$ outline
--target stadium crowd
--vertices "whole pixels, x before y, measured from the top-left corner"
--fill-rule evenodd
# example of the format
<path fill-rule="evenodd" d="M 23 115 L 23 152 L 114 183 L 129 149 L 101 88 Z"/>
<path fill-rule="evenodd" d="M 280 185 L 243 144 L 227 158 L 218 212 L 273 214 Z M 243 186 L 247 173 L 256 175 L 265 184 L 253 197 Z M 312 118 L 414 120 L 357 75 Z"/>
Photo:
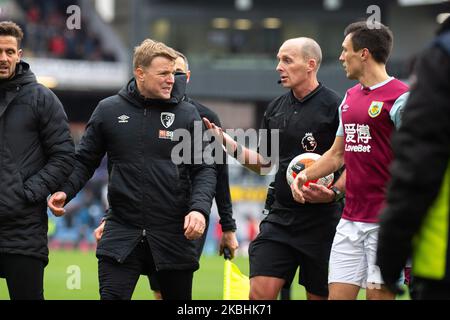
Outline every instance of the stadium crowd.
<path fill-rule="evenodd" d="M 62 59 L 77 60 L 100 61 L 116 61 L 115 55 L 104 48 L 99 34 L 91 28 L 81 14 L 81 28 L 71 30 L 66 27 L 66 22 L 68 15 L 66 11 L 69 6 L 78 4 L 78 1 L 68 0 L 17 0 L 24 12 L 24 21 L 18 21 L 19 25 L 23 26 L 25 34 L 23 46 L 27 56 L 32 57 Z"/>

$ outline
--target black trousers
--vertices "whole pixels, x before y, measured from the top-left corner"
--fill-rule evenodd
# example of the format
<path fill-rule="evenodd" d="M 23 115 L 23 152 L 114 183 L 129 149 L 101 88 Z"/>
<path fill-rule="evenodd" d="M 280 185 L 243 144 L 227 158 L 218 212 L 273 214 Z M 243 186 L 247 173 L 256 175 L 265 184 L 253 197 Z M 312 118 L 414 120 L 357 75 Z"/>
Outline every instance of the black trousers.
<path fill-rule="evenodd" d="M 23 255 L 16 254 L 0 253 L 0 277 L 5 278 L 11 300 L 44 300 L 43 287 L 44 268 L 45 266 L 45 262 L 36 258 Z"/>
<path fill-rule="evenodd" d="M 203 234 L 200 239 L 194 240 L 193 241 L 195 244 L 197 251 L 198 259 L 200 259 L 205 243 L 208 230 L 208 223 L 207 221 L 206 227 Z M 149 284 L 152 291 L 161 291 L 160 285 L 159 282 L 159 276 L 160 278 L 159 272 L 157 272 L 152 274 L 149 277 Z"/>
<path fill-rule="evenodd" d="M 411 282 L 410 295 L 413 300 L 450 300 L 450 283 L 441 281 L 430 280 L 422 278 L 417 277 L 413 277 Z"/>
<path fill-rule="evenodd" d="M 150 276 L 156 272 L 155 265 L 148 242 L 144 239 L 137 245 L 123 263 L 119 263 L 115 259 L 104 256 L 99 257 L 98 264 L 100 295 L 102 300 L 130 300 L 138 280 L 141 274 Z M 193 270 L 161 270 L 157 272 L 160 286 L 161 294 L 164 300 L 192 300 L 192 292 Z"/>

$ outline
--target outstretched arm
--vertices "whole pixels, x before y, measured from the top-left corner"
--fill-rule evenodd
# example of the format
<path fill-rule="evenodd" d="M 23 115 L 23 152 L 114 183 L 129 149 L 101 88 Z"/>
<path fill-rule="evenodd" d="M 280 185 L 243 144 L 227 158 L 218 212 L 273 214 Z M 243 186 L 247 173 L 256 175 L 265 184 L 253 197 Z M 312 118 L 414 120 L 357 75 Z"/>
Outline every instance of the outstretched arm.
<path fill-rule="evenodd" d="M 262 169 L 265 168 L 266 169 L 271 167 L 272 163 L 268 160 L 263 157 L 257 152 L 247 148 L 237 143 L 234 139 L 224 132 L 223 132 L 222 128 L 211 122 L 206 118 L 202 118 L 206 126 L 210 131 L 223 145 L 227 153 L 235 158 L 243 165 L 247 168 L 258 174 L 262 174 Z"/>

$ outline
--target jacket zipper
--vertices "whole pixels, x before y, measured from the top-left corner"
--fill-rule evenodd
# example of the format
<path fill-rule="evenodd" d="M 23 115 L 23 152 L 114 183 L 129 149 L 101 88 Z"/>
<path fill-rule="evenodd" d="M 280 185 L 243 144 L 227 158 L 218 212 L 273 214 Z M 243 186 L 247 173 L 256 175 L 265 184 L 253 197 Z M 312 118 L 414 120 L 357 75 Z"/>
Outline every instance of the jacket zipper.
<path fill-rule="evenodd" d="M 144 117 L 142 129 L 142 146 L 143 148 L 142 153 L 144 165 L 145 166 L 145 142 L 146 123 L 147 111 L 147 107 L 144 107 Z M 143 229 L 142 234 L 143 237 L 146 237 L 146 231 L 147 230 Z M 145 227 L 145 215 L 146 214 L 142 213 L 143 217 L 143 224 Z M 145 174 L 143 174 L 143 185 L 145 185 Z M 143 194 L 143 203 L 145 203 L 145 199 Z"/>
<path fill-rule="evenodd" d="M 142 240 L 148 241 L 146 238 L 147 233 L 146 229 L 143 229 L 142 231 L 142 235 L 144 239 Z M 144 127 L 143 134 L 143 141 L 144 147 L 145 145 L 145 125 L 146 123 L 144 119 L 144 124 L 143 129 Z M 154 261 L 155 261 L 152 250 L 149 242 L 148 244 L 150 248 L 151 253 L 153 261 Z M 147 109 L 148 108 L 144 107 L 144 117 L 147 117 Z M 158 271 L 158 268 L 155 262 L 155 270 Z M 145 160 L 145 147 L 144 148 L 143 155 Z M 144 216 L 144 224 L 145 222 L 145 214 Z"/>

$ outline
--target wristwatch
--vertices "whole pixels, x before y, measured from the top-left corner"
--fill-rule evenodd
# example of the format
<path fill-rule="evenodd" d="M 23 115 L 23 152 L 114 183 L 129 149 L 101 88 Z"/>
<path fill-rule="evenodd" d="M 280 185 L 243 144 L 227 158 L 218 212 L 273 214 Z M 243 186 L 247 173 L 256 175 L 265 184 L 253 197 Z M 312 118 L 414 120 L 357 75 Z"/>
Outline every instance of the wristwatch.
<path fill-rule="evenodd" d="M 342 199 L 343 197 L 344 199 L 345 193 L 341 192 L 336 186 L 332 186 L 330 189 L 333 191 L 334 195 L 334 201 L 336 202 Z"/>

